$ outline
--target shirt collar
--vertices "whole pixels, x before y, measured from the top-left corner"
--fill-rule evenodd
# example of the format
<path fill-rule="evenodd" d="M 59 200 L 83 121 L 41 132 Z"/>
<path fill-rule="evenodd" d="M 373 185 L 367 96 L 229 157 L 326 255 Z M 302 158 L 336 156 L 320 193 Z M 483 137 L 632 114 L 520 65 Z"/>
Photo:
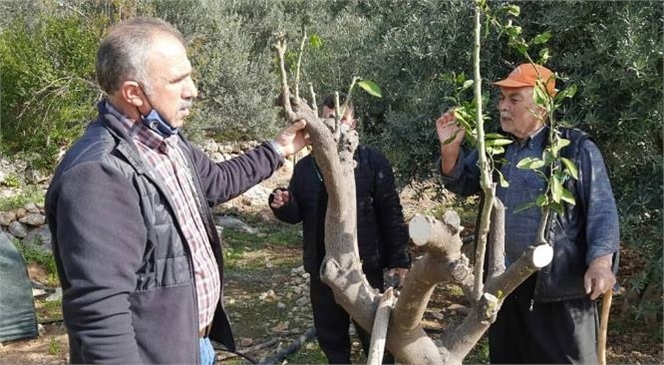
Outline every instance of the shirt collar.
<path fill-rule="evenodd" d="M 121 128 L 123 128 L 129 137 L 143 144 L 149 148 L 163 153 L 168 154 L 170 148 L 176 148 L 178 141 L 177 135 L 173 135 L 167 138 L 164 137 L 142 124 L 131 119 L 119 111 L 107 100 L 105 106 L 108 112 L 119 120 Z"/>
<path fill-rule="evenodd" d="M 523 140 L 514 142 L 514 145 L 520 149 L 527 147 L 532 150 L 532 149 L 537 148 L 542 145 L 547 135 L 548 134 L 544 132 L 549 129 L 544 125 L 529 136 Z"/>

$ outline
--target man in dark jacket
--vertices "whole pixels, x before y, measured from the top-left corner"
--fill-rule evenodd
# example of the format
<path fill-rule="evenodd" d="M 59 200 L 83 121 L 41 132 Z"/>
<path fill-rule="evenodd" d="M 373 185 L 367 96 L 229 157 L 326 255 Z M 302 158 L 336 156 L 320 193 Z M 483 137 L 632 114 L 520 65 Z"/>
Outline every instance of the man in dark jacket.
<path fill-rule="evenodd" d="M 548 224 L 548 241 L 554 248 L 554 257 L 550 264 L 529 278 L 505 299 L 496 321 L 491 327 L 489 337 L 491 363 L 597 363 L 596 347 L 596 307 L 593 300 L 613 286 L 616 280 L 612 269 L 615 256 L 619 249 L 618 218 L 614 198 L 600 151 L 588 136 L 577 130 L 560 128 L 561 136 L 570 141 L 569 145 L 561 150 L 561 155 L 574 161 L 578 169 L 578 180 L 566 181 L 566 187 L 574 196 L 576 205 L 566 204 L 562 215 L 552 211 Z M 549 127 L 545 125 L 546 111 L 534 102 L 533 93 L 539 80 L 550 97 L 555 95 L 555 77 L 551 71 L 539 65 L 525 64 L 518 66 L 506 79 L 493 83 L 501 88 L 499 107 L 501 128 L 515 140 L 505 148 L 505 161 L 500 170 L 509 183 L 509 187 L 498 187 L 496 195 L 505 204 L 505 258 L 507 266 L 516 260 L 528 246 L 534 243 L 542 212 L 537 206 L 520 211 L 520 207 L 532 202 L 547 189 L 547 182 L 535 171 L 517 168 L 517 163 L 525 158 L 541 158 L 548 143 Z M 477 166 L 477 153 L 473 152 L 466 156 L 460 146 L 464 136 L 464 130 L 456 122 L 453 111 L 448 111 L 436 121 L 436 125 L 441 147 L 440 167 L 445 185 L 451 191 L 465 196 L 479 192 L 479 170 Z"/>
<path fill-rule="evenodd" d="M 324 229 L 328 198 L 321 173 L 312 156 L 308 155 L 296 164 L 288 189 L 276 189 L 270 198 L 269 203 L 276 217 L 288 223 L 303 223 L 303 246 L 304 268 L 310 275 L 310 295 L 318 341 L 329 362 L 335 364 L 350 364 L 349 315 L 335 301 L 332 290 L 320 280 L 319 271 L 325 254 Z M 382 291 L 384 287 L 383 268 L 390 268 L 389 275 L 398 275 L 401 284 L 410 266 L 410 256 L 408 252 L 408 234 L 394 180 L 392 169 L 387 159 L 378 151 L 370 147 L 359 145 L 353 157 L 357 163 L 355 170 L 357 213 L 358 247 L 364 273 L 372 286 Z M 323 102 L 322 117 L 334 118 L 334 95 L 327 95 Z M 370 345 L 370 335 L 359 326 L 355 325 L 366 355 Z M 349 106 L 340 123 L 354 129 L 353 106 Z M 340 102 L 345 102 L 342 94 Z"/>
<path fill-rule="evenodd" d="M 108 96 L 98 104 L 99 116 L 66 154 L 56 171 L 46 196 L 47 219 L 53 238 L 53 250 L 63 291 L 63 314 L 69 337 L 71 363 L 113 363 L 128 364 L 149 363 L 212 364 L 216 362 L 210 338 L 231 349 L 235 348 L 228 319 L 223 307 L 223 266 L 220 241 L 208 207 L 237 196 L 273 173 L 283 163 L 283 157 L 300 150 L 305 142 L 301 132 L 305 122 L 297 123 L 243 156 L 217 164 L 187 142 L 179 130 L 197 94 L 182 35 L 168 23 L 154 18 L 135 18 L 119 24 L 103 39 L 97 54 L 97 80 Z"/>

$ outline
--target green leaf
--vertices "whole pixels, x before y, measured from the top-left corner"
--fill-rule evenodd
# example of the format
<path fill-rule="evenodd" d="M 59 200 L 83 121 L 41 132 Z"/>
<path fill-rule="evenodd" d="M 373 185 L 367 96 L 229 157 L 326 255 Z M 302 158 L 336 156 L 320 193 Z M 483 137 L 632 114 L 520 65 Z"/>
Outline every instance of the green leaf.
<path fill-rule="evenodd" d="M 572 84 L 557 95 L 557 98 L 561 99 L 574 97 L 577 91 L 577 86 L 574 84 Z"/>
<path fill-rule="evenodd" d="M 538 158 L 530 157 L 526 157 L 518 162 L 516 167 L 522 169 L 526 169 L 535 170 L 539 169 L 545 165 L 544 161 Z"/>
<path fill-rule="evenodd" d="M 565 166 L 569 175 L 573 177 L 576 180 L 578 180 L 578 170 L 574 162 L 565 157 L 561 157 L 562 162 Z"/>
<path fill-rule="evenodd" d="M 473 85 L 474 85 L 474 80 L 470 79 L 472 80 L 467 80 L 463 83 L 462 88 L 464 90 L 468 89 L 469 88 Z"/>
<path fill-rule="evenodd" d="M 539 83 L 535 86 L 533 90 L 533 99 L 535 103 L 539 106 L 544 108 L 548 111 L 548 102 L 549 98 L 547 93 L 544 90 Z"/>
<path fill-rule="evenodd" d="M 535 204 L 540 207 L 546 206 L 548 203 L 548 198 L 545 194 L 541 194 L 537 196 Z"/>
<path fill-rule="evenodd" d="M 322 48 L 323 44 L 323 40 L 318 35 L 314 34 L 311 34 L 309 38 L 309 46 L 315 49 L 319 49 Z"/>
<path fill-rule="evenodd" d="M 532 157 L 526 157 L 518 162 L 516 166 L 517 168 L 524 169 L 529 168 L 530 164 L 532 164 L 535 160 L 539 160 L 539 159 Z"/>
<path fill-rule="evenodd" d="M 509 182 L 505 179 L 503 174 L 499 171 L 501 170 L 494 170 L 497 172 L 499 179 L 499 183 L 501 187 L 505 188 L 509 187 Z"/>
<path fill-rule="evenodd" d="M 499 146 L 488 146 L 486 147 L 487 153 L 489 153 L 491 155 L 496 155 L 504 153 L 505 149 L 503 147 Z"/>
<path fill-rule="evenodd" d="M 443 142 L 443 145 L 446 145 L 452 142 L 457 136 L 459 132 L 455 133 L 455 134 L 451 136 Z"/>
<path fill-rule="evenodd" d="M 549 208 L 555 211 L 560 214 L 564 214 L 564 208 L 562 204 L 560 203 L 552 203 L 548 205 Z"/>
<path fill-rule="evenodd" d="M 551 194 L 552 200 L 556 203 L 560 203 L 560 202 L 562 198 L 564 188 L 563 188 L 561 180 L 557 177 L 558 176 L 553 175 L 550 180 L 551 186 Z"/>
<path fill-rule="evenodd" d="M 539 58 L 540 56 L 538 63 L 543 64 L 545 64 L 550 58 L 549 49 L 547 48 L 543 48 L 539 53 Z"/>
<path fill-rule="evenodd" d="M 466 77 L 464 71 L 456 76 L 456 80 L 455 80 L 457 84 L 460 84 L 465 82 L 466 81 Z"/>
<path fill-rule="evenodd" d="M 549 40 L 552 35 L 551 32 L 548 31 L 538 35 L 533 39 L 533 43 L 536 44 L 541 44 L 545 43 Z"/>
<path fill-rule="evenodd" d="M 556 155 L 557 155 L 560 150 L 570 144 L 570 140 L 562 138 L 557 138 L 554 144 L 551 148 L 552 153 Z"/>
<path fill-rule="evenodd" d="M 492 139 L 505 138 L 505 136 L 501 134 L 497 133 L 486 133 L 485 136 L 488 139 Z"/>
<path fill-rule="evenodd" d="M 368 93 L 373 96 L 381 98 L 382 96 L 380 87 L 375 83 L 373 81 L 367 80 L 363 80 L 357 83 L 357 85 L 361 87 L 363 89 Z"/>
<path fill-rule="evenodd" d="M 528 47 L 526 44 L 522 43 L 518 43 L 513 46 L 520 54 L 525 55 L 527 52 Z"/>
<path fill-rule="evenodd" d="M 537 206 L 534 202 L 530 202 L 521 205 L 514 210 L 515 214 L 518 213 L 522 212 L 526 210 Z"/>
<path fill-rule="evenodd" d="M 575 205 L 575 199 L 571 192 L 568 190 L 563 188 L 562 193 L 562 198 L 561 196 L 562 201 L 569 203 L 571 205 Z"/>
<path fill-rule="evenodd" d="M 548 149 L 547 147 L 543 153 L 543 156 L 544 164 L 549 164 L 555 160 L 556 158 L 556 157 L 549 146 Z"/>
<path fill-rule="evenodd" d="M 444 99 L 442 100 L 450 102 L 452 104 L 458 104 L 458 102 L 456 98 L 450 96 L 446 96 L 442 98 Z"/>
<path fill-rule="evenodd" d="M 489 139 L 487 140 L 486 141 L 486 146 L 503 146 L 511 144 L 513 141 L 510 139 Z"/>
<path fill-rule="evenodd" d="M 520 14 L 520 7 L 516 5 L 511 5 L 507 7 L 507 10 L 508 14 L 513 15 L 511 16 L 518 17 Z"/>

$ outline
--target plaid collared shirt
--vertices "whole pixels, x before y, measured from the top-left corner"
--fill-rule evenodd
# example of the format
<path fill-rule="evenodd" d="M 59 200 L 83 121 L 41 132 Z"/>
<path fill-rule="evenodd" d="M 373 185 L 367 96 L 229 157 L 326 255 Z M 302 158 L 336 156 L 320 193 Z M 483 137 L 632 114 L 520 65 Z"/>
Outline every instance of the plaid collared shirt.
<path fill-rule="evenodd" d="M 209 240 L 198 206 L 201 202 L 194 186 L 192 173 L 178 144 L 180 138 L 176 135 L 165 138 L 140 123 L 132 121 L 115 109 L 107 102 L 107 109 L 119 120 L 129 136 L 135 143 L 141 155 L 154 172 L 174 204 L 173 208 L 191 253 L 194 267 L 199 319 L 199 329 L 203 329 L 212 322 L 215 310 L 220 298 L 221 287 L 219 270 Z"/>

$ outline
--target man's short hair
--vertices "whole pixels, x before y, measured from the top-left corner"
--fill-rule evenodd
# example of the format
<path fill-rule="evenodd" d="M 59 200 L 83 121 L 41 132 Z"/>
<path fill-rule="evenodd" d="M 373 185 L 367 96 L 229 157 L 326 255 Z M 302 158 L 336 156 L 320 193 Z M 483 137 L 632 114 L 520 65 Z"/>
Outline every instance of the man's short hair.
<path fill-rule="evenodd" d="M 161 19 L 145 17 L 137 17 L 122 22 L 114 26 L 102 41 L 97 52 L 96 65 L 96 78 L 102 90 L 109 94 L 118 90 L 122 82 L 132 78 L 142 83 L 144 87 L 149 89 L 147 70 L 147 60 L 156 36 L 162 35 L 171 36 L 185 45 L 185 41 L 181 33 L 169 23 Z"/>
<path fill-rule="evenodd" d="M 331 109 L 335 109 L 335 94 L 333 93 L 329 93 L 323 98 L 322 105 Z M 345 101 L 347 96 L 345 93 L 340 92 L 339 95 L 339 106 L 341 107 Z M 351 100 L 348 105 L 349 110 L 354 114 L 354 106 Z"/>

